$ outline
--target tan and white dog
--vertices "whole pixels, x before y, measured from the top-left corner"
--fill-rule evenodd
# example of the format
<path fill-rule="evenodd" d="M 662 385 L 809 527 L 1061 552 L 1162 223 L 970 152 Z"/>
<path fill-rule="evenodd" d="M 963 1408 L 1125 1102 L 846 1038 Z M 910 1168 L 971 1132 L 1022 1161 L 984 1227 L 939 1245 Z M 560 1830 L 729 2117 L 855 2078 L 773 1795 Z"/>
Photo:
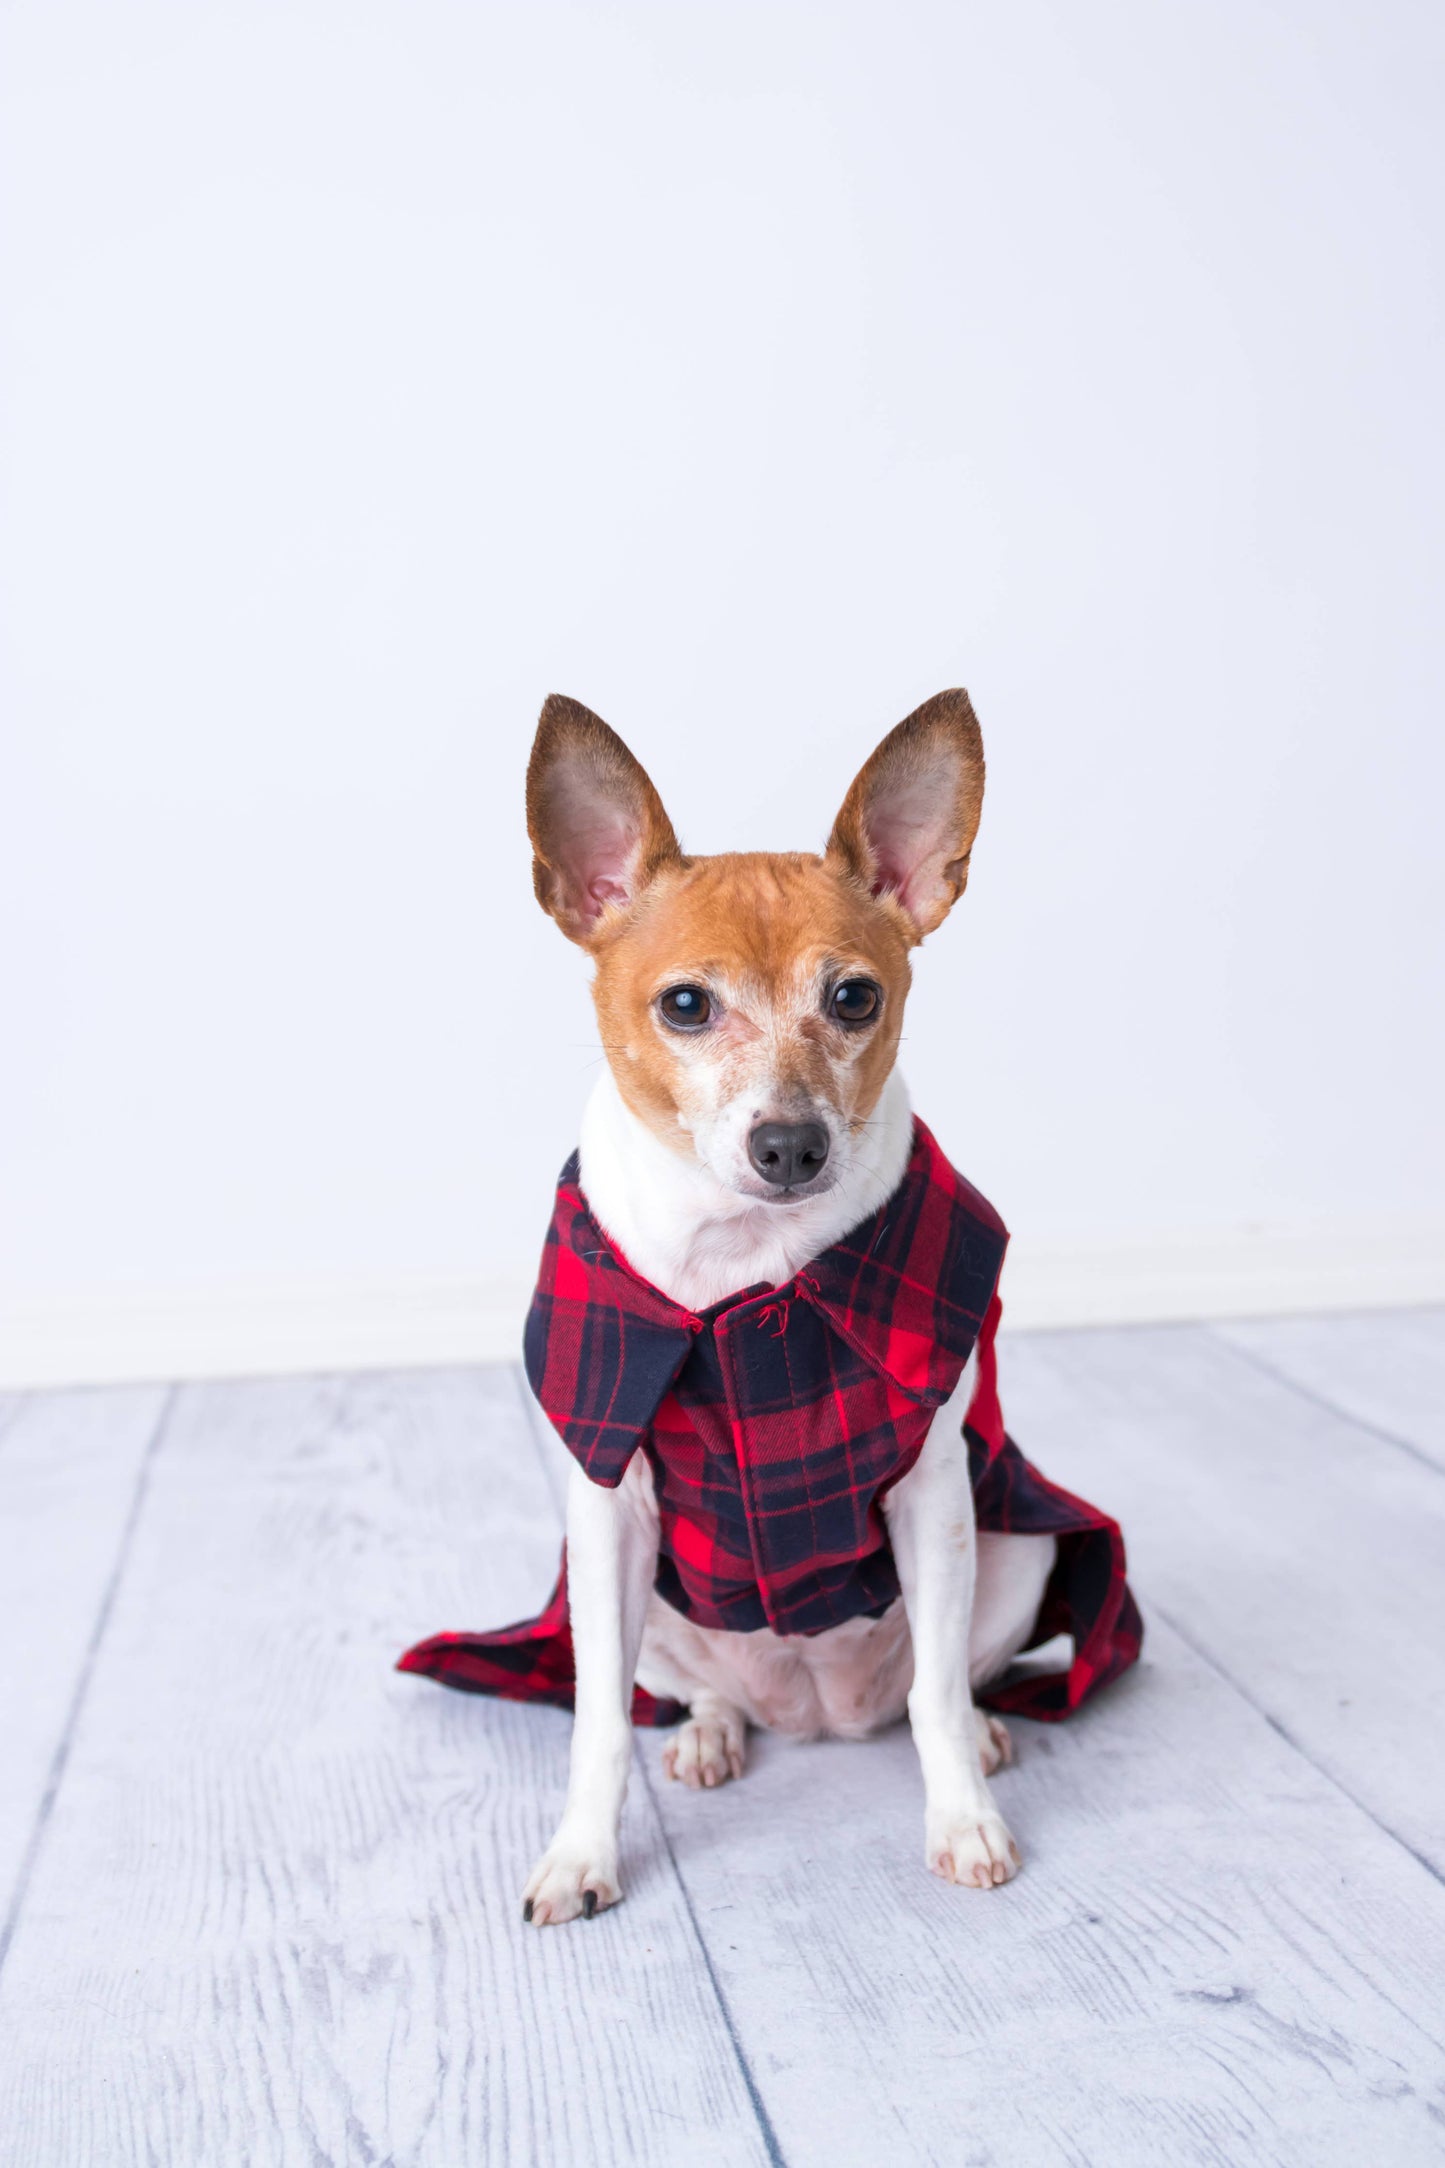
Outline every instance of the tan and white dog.
<path fill-rule="evenodd" d="M 950 690 L 927 702 L 883 739 L 850 788 L 823 853 L 685 856 L 651 781 L 618 737 L 588 709 L 556 695 L 545 704 L 527 775 L 527 809 L 539 902 L 595 962 L 594 999 L 608 1064 L 584 1114 L 580 1179 L 593 1215 L 637 1272 L 676 1302 L 698 1311 L 756 1282 L 779 1286 L 878 1210 L 904 1176 L 913 1119 L 896 1060 L 914 946 L 939 926 L 964 889 L 985 786 L 981 737 L 967 694 Z M 743 1774 L 748 1725 L 856 1739 L 909 1714 L 925 1783 L 925 1865 L 951 1883 L 987 1889 L 1012 1877 L 1020 1858 L 987 1779 L 1012 1754 L 1005 1726 L 975 1710 L 971 1689 L 996 1676 L 1028 1640 L 1056 1554 L 1052 1535 L 976 1534 L 963 1417 L 974 1385 L 971 1361 L 952 1399 L 935 1414 L 920 1458 L 883 1501 L 902 1597 L 888 1612 L 808 1636 L 717 1632 L 688 1621 L 654 1593 L 660 1525 L 645 1453 L 610 1490 L 572 1466 L 567 1505 L 569 1579 L 577 1708 L 565 1813 L 524 1889 L 524 1913 L 537 1926 L 591 1914 L 619 1899 L 618 1829 L 632 1755 L 630 1707 L 634 1679 L 691 1712 L 664 1752 L 670 1776 L 706 1788 Z"/>

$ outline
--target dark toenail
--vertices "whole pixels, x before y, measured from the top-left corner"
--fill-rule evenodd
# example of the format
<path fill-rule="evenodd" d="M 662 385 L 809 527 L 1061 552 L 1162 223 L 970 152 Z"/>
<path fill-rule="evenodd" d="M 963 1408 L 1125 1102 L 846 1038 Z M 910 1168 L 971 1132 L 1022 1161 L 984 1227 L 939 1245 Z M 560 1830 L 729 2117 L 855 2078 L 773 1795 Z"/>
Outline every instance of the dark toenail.
<path fill-rule="evenodd" d="M 522 1912 L 522 1916 L 525 1922 L 529 1923 L 532 1919 L 533 1913 L 533 1902 L 530 1898 L 524 1901 Z"/>
<path fill-rule="evenodd" d="M 589 1919 L 595 1915 L 597 1908 L 597 1893 L 589 1888 L 583 1895 L 583 1917 Z"/>

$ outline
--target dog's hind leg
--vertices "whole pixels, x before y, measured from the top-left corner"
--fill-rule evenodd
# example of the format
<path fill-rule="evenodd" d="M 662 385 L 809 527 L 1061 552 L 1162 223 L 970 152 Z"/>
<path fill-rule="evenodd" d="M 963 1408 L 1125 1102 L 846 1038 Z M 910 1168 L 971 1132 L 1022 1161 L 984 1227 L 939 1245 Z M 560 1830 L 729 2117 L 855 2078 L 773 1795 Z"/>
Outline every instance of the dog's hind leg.
<path fill-rule="evenodd" d="M 639 1683 L 658 1698 L 682 1703 L 690 1713 L 664 1745 L 661 1762 L 667 1775 L 693 1788 L 714 1788 L 744 1773 L 748 1714 L 739 1699 L 728 1658 L 735 1653 L 741 1637 L 705 1633 L 654 1594 L 648 1610 L 638 1668 Z"/>
<path fill-rule="evenodd" d="M 1041 1604 L 1057 1557 L 1057 1540 L 1053 1535 L 980 1531 L 976 1537 L 976 1579 L 969 1643 L 970 1689 L 976 1692 L 1000 1676 L 1033 1638 Z M 980 1753 L 986 1777 L 1013 1760 L 1013 1745 L 1003 1720 L 977 1708 Z"/>
<path fill-rule="evenodd" d="M 712 1788 L 744 1774 L 747 1720 L 742 1708 L 706 1688 L 693 1694 L 688 1717 L 669 1740 L 663 1750 L 662 1763 L 667 1775 L 693 1788 Z"/>
<path fill-rule="evenodd" d="M 976 1580 L 969 1640 L 970 1687 L 976 1691 L 996 1679 L 1032 1640 L 1047 1585 L 1057 1559 L 1057 1540 L 1053 1535 L 979 1531 L 976 1537 Z"/>

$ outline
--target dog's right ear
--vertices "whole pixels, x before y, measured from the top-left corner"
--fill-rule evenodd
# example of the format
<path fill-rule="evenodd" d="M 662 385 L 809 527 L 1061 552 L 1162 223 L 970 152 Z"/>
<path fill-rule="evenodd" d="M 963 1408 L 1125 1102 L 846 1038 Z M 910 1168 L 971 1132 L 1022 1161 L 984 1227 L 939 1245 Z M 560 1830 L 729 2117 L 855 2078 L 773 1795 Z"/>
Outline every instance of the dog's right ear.
<path fill-rule="evenodd" d="M 596 714 L 572 699 L 554 693 L 544 702 L 529 762 L 526 789 L 527 826 L 534 853 L 534 885 L 539 902 L 571 939 L 588 948 L 606 931 L 607 922 L 630 907 L 663 865 L 682 859 L 674 832 L 651 780 L 619 737 Z"/>

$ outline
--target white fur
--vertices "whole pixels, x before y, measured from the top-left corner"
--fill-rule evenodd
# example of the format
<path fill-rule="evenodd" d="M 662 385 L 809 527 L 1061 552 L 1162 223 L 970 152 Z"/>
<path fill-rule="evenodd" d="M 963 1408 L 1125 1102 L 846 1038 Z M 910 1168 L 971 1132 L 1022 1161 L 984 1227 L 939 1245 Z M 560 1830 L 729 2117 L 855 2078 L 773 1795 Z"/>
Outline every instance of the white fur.
<path fill-rule="evenodd" d="M 747 1195 L 690 1157 L 671 1150 L 627 1108 L 609 1072 L 599 1077 L 582 1118 L 581 1180 L 591 1211 L 637 1273 L 682 1305 L 702 1309 L 751 1284 L 780 1285 L 875 1212 L 901 1182 L 911 1148 L 912 1120 L 906 1085 L 895 1070 L 886 1082 L 873 1116 L 861 1132 L 842 1179 L 822 1193 L 787 1202 Z"/>
<path fill-rule="evenodd" d="M 919 1460 L 883 1501 L 912 1640 L 914 1667 L 908 1710 L 925 1786 L 925 1862 L 931 1870 L 956 1883 L 989 1887 L 1011 1879 L 1021 1855 L 994 1803 L 985 1776 L 978 1717 L 972 1702 L 970 1669 L 977 1554 L 967 1442 L 962 1428 L 973 1381 L 971 1363 L 950 1401 L 936 1415 Z"/>
<path fill-rule="evenodd" d="M 971 1688 L 1000 1671 L 1027 1639 L 1056 1552 L 1053 1537 L 976 1535 L 963 1420 L 974 1383 L 971 1362 L 948 1404 L 937 1412 L 918 1462 L 884 1500 L 903 1598 L 880 1621 L 857 1620 L 813 1637 L 718 1633 L 695 1626 L 654 1595 L 659 1523 L 649 1466 L 639 1453 L 616 1490 L 603 1490 L 573 1466 L 568 1493 L 569 1588 L 578 1670 L 568 1803 L 555 1838 L 525 1888 L 530 1917 L 539 1925 L 578 1917 L 590 1891 L 598 1909 L 618 1899 L 617 1832 L 631 1754 L 631 1682 L 688 1702 L 692 1714 L 663 1755 L 670 1774 L 702 1788 L 741 1774 L 747 1721 L 787 1731 L 858 1737 L 901 1716 L 906 1701 L 925 1781 L 925 1863 L 947 1880 L 987 1888 L 1012 1876 L 1019 1857 L 985 1780 L 1011 1754 L 1004 1726 L 975 1712 Z M 591 1210 L 636 1271 L 680 1304 L 697 1310 L 751 1283 L 781 1284 L 876 1211 L 902 1178 L 911 1143 L 907 1088 L 894 1072 L 839 1181 L 827 1193 L 788 1204 L 757 1202 L 660 1142 L 626 1107 L 609 1073 L 600 1078 L 582 1122 L 581 1179 Z"/>

